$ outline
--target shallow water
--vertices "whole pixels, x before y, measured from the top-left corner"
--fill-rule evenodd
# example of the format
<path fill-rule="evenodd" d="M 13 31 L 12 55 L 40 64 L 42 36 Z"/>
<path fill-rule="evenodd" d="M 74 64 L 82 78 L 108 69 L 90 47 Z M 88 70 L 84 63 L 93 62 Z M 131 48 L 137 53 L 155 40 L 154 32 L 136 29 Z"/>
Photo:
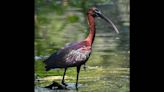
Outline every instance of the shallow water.
<path fill-rule="evenodd" d="M 116 34 L 111 30 L 113 29 L 102 20 L 96 19 L 96 29 L 97 31 L 95 36 L 95 40 L 93 44 L 93 51 L 90 58 L 87 62 L 87 66 L 86 71 L 82 68 L 81 69 L 79 77 L 79 82 L 78 91 L 75 89 L 76 75 L 76 68 L 68 68 L 66 73 L 65 80 L 65 81 L 68 85 L 69 90 L 50 90 L 42 87 L 49 85 L 54 81 L 61 83 L 63 73 L 64 69 L 58 69 L 52 70 L 48 72 L 45 72 L 44 66 L 41 61 L 45 57 L 35 57 L 36 61 L 35 62 L 35 72 L 38 76 L 37 80 L 35 80 L 35 92 L 125 92 L 129 92 L 129 78 L 130 80 L 129 71 L 129 58 L 129 53 L 130 55 L 129 46 L 129 25 L 124 25 L 124 24 L 129 22 L 130 21 L 125 21 L 125 18 L 120 18 L 121 15 L 125 14 L 117 10 L 117 9 L 115 5 L 102 5 L 98 7 L 102 10 L 107 17 L 111 17 L 115 24 L 118 28 L 120 32 L 120 35 Z M 84 32 L 79 31 L 77 30 L 81 30 L 71 24 L 67 24 L 66 28 L 63 28 L 62 31 L 56 31 L 56 25 L 62 23 L 56 23 L 54 12 L 50 14 L 54 16 L 50 16 L 46 15 L 43 17 L 48 18 L 46 17 L 54 19 L 48 26 L 52 26 L 52 29 L 48 27 L 47 28 L 46 30 L 52 34 L 53 42 L 56 45 L 49 46 L 47 50 L 47 48 L 41 49 L 36 49 L 36 52 L 40 52 L 45 53 L 42 55 L 49 56 L 48 54 L 51 54 L 56 51 L 56 48 L 61 48 L 65 43 L 70 42 L 78 41 L 84 38 Z M 39 40 L 39 43 L 45 44 L 42 47 L 46 46 L 45 47 L 49 45 L 50 44 L 46 45 L 49 40 L 45 39 L 43 40 Z M 76 22 L 78 23 L 73 23 L 77 25 L 83 26 L 81 22 Z M 60 19 L 60 21 L 65 21 L 65 19 Z M 78 18 L 83 18 L 83 16 L 82 16 Z M 123 8 L 117 8 L 120 9 L 125 9 Z M 55 51 L 53 50 L 55 47 Z M 39 54 L 37 55 L 41 55 L 43 54 Z M 129 19 L 128 16 L 127 19 Z M 121 20 L 124 19 L 124 21 Z M 40 47 L 40 45 L 37 46 Z M 51 36 L 50 34 L 49 37 Z"/>
<path fill-rule="evenodd" d="M 129 92 L 129 68 L 108 68 L 96 67 L 92 67 L 86 70 L 87 71 L 82 70 L 80 74 L 79 79 L 78 92 L 112 92 Z M 41 80 L 38 82 L 36 82 L 35 92 L 77 92 L 76 87 L 75 89 L 75 84 L 76 76 L 72 77 L 67 77 L 66 80 L 65 80 L 68 85 L 69 90 L 51 90 L 44 88 L 42 88 L 52 83 L 52 80 L 46 79 L 48 80 Z M 53 81 L 60 83 L 62 76 L 60 77 Z"/>

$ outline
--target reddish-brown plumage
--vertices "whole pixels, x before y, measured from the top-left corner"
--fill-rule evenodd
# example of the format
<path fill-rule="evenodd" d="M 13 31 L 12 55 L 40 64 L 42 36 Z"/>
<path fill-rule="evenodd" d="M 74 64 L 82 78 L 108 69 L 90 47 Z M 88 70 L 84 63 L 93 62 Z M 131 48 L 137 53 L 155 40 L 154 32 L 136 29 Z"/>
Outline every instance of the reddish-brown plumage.
<path fill-rule="evenodd" d="M 96 29 L 95 28 L 95 21 L 93 15 L 92 17 L 93 13 L 93 10 L 90 9 L 87 14 L 88 21 L 89 29 L 89 34 L 87 38 L 85 40 L 87 44 L 87 45 L 91 46 L 93 42 L 95 34 Z"/>
<path fill-rule="evenodd" d="M 68 67 L 77 67 L 77 72 L 76 89 L 77 87 L 78 81 L 78 77 L 81 65 L 84 65 L 86 63 L 90 56 L 92 50 L 92 46 L 94 39 L 96 31 L 95 26 L 95 17 L 100 17 L 107 21 L 108 22 L 112 24 L 112 26 L 114 26 L 114 30 L 115 28 L 117 33 L 118 31 L 114 25 L 112 22 L 102 15 L 100 11 L 94 7 L 92 8 L 90 8 L 87 13 L 88 22 L 89 28 L 89 34 L 86 39 L 80 42 L 72 43 L 59 50 L 59 51 L 53 54 L 46 60 L 43 62 L 47 65 L 45 67 L 47 72 L 48 70 L 52 69 L 57 68 L 65 68 L 64 75 L 63 74 L 62 84 L 67 85 L 64 82 L 64 78 L 66 71 Z"/>

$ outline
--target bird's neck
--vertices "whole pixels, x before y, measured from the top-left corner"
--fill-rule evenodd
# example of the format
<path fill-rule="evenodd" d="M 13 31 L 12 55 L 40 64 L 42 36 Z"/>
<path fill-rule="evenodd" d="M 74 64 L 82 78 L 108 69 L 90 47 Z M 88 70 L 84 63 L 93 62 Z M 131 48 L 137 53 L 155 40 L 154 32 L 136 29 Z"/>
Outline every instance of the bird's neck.
<path fill-rule="evenodd" d="M 90 45 L 91 46 L 94 40 L 96 30 L 95 27 L 95 22 L 94 17 L 90 14 L 88 14 L 87 18 L 88 18 L 89 32 L 89 34 L 85 40 L 86 42 L 87 40 L 88 45 Z"/>

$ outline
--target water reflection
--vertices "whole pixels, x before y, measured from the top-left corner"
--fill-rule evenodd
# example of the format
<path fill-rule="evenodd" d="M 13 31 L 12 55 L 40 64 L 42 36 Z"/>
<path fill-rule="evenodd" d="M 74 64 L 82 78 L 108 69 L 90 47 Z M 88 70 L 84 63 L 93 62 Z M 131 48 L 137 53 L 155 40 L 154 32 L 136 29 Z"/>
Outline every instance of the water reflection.
<path fill-rule="evenodd" d="M 110 92 L 108 91 L 115 92 L 120 92 L 120 89 L 123 92 L 128 92 L 129 90 L 129 68 L 113 68 L 95 67 L 91 67 L 93 68 L 88 68 L 87 71 L 81 71 L 80 75 L 79 84 L 80 82 L 78 89 L 79 92 Z M 38 86 L 42 85 L 42 87 L 46 87 L 45 86 L 50 84 L 53 81 L 45 80 L 40 83 L 42 84 L 37 84 L 37 87 L 35 87 L 35 92 L 76 92 L 75 83 L 73 82 L 71 82 L 75 80 L 75 76 L 74 79 L 68 78 L 66 80 L 67 84 L 68 82 L 68 87 L 66 87 L 70 90 L 51 90 L 39 87 Z M 58 81 L 60 84 L 60 80 L 55 80 Z"/>
<path fill-rule="evenodd" d="M 126 15 L 125 13 L 119 12 L 119 9 L 114 5 L 110 5 L 106 4 L 108 5 L 101 5 L 97 7 L 104 12 L 107 17 L 112 18 L 112 19 L 119 29 L 120 33 L 119 35 L 113 33 L 112 28 L 110 25 L 106 25 L 106 24 L 107 23 L 102 20 L 96 19 L 96 31 L 95 40 L 93 46 L 93 52 L 88 62 L 87 63 L 87 67 L 85 72 L 82 68 L 79 76 L 79 87 L 78 92 L 125 92 L 129 92 L 129 41 L 129 25 L 124 25 L 129 22 L 127 21 L 129 20 L 124 21 L 119 17 L 122 15 Z M 38 55 L 43 54 L 43 56 L 36 56 L 35 59 L 36 59 L 35 64 L 35 70 L 36 74 L 40 77 L 35 82 L 35 92 L 77 92 L 75 89 L 76 72 L 75 68 L 69 68 L 66 75 L 66 83 L 68 83 L 68 88 L 71 90 L 51 90 L 44 88 L 42 88 L 52 83 L 53 80 L 59 83 L 60 83 L 62 78 L 63 72 L 63 70 L 54 70 L 47 72 L 44 71 L 44 66 L 41 61 L 51 53 L 55 52 L 58 49 L 62 47 L 65 43 L 72 42 L 78 40 L 80 40 L 84 38 L 84 32 L 80 30 L 84 30 L 84 23 L 79 21 L 79 22 L 71 24 L 72 23 L 65 24 L 62 26 L 58 24 L 62 24 L 63 23 L 59 23 L 66 21 L 61 18 L 65 16 L 65 15 L 60 18 L 55 17 L 54 11 L 47 17 L 51 19 L 52 23 L 48 24 L 47 28 L 45 28 L 50 35 L 48 35 L 49 39 L 53 39 L 53 42 L 49 43 L 49 40 L 45 39 L 40 40 L 37 44 Z M 81 12 L 77 11 L 73 11 L 73 15 L 75 13 L 81 14 L 79 15 L 80 20 L 84 20 Z M 42 32 L 43 28 L 38 31 Z M 51 80 L 46 77 L 50 77 L 51 75 Z M 38 48 L 40 47 L 44 48 L 44 49 L 40 49 Z M 41 51 L 42 53 L 39 53 L 39 49 Z M 56 24 L 56 21 L 60 22 Z M 57 30 L 57 27 L 59 31 L 55 31 Z M 45 38 L 46 36 L 44 32 L 44 34 Z M 45 48 L 46 46 L 50 46 L 46 48 Z M 121 1 L 123 0 L 119 0 L 117 1 Z M 62 27 L 66 26 L 66 28 Z M 41 45 L 39 44 L 44 43 Z"/>

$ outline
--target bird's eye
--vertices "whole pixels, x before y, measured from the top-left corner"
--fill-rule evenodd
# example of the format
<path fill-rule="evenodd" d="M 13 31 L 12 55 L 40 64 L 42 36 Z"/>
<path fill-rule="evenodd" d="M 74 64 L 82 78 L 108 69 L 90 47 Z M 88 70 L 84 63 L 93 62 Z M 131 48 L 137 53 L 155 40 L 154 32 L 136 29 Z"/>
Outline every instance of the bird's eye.
<path fill-rule="evenodd" d="M 98 17 L 100 13 L 101 12 L 97 9 L 94 9 L 93 17 L 94 15 L 94 17 Z"/>
<path fill-rule="evenodd" d="M 95 13 L 102 13 L 97 9 L 95 9 Z"/>

